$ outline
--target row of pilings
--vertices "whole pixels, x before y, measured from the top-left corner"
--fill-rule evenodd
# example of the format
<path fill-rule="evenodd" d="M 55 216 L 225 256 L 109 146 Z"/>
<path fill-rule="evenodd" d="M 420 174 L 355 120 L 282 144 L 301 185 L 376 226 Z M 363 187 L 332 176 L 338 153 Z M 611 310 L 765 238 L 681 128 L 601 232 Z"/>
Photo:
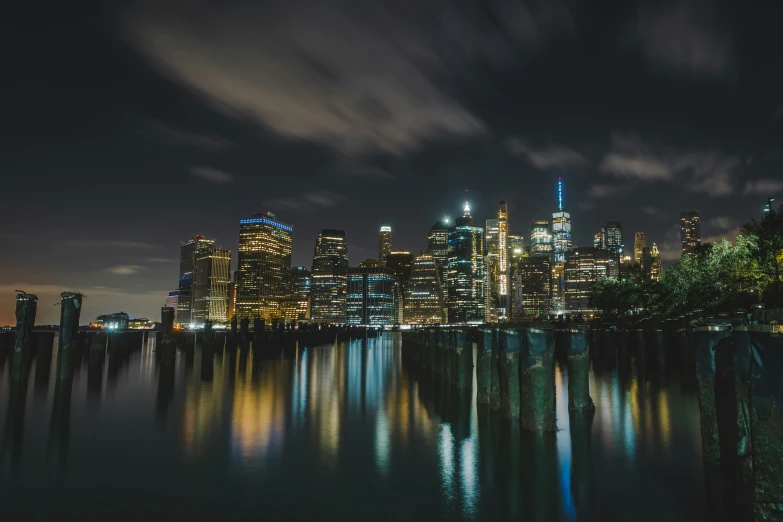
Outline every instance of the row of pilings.
<path fill-rule="evenodd" d="M 556 334 L 551 323 L 511 323 L 500 326 L 423 328 L 403 332 L 403 356 L 419 369 L 458 388 L 472 386 L 474 374 L 473 354 L 475 345 L 475 372 L 477 404 L 497 410 L 504 419 L 519 419 L 523 429 L 534 431 L 552 431 L 556 429 L 555 406 L 555 372 Z M 569 383 L 569 410 L 574 411 L 592 411 L 593 405 L 589 392 L 590 333 L 587 327 L 572 326 L 562 330 L 563 349 L 568 361 Z"/>

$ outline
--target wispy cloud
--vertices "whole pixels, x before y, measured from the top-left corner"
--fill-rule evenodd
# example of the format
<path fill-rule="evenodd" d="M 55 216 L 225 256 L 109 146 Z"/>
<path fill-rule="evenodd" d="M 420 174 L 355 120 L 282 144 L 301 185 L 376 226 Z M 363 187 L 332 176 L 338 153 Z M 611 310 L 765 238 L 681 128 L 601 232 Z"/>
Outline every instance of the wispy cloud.
<path fill-rule="evenodd" d="M 213 152 L 220 152 L 236 145 L 232 141 L 207 133 L 189 131 L 177 126 L 158 119 L 145 117 L 139 117 L 138 120 L 142 132 L 163 143 L 199 148 Z"/>
<path fill-rule="evenodd" d="M 771 179 L 760 179 L 747 181 L 744 192 L 745 195 L 761 195 L 769 197 L 774 196 L 783 192 L 783 180 Z"/>
<path fill-rule="evenodd" d="M 219 169 L 213 167 L 201 165 L 202 166 L 194 166 L 190 168 L 190 174 L 193 176 L 210 182 L 222 184 L 233 182 L 235 178 L 234 175 Z"/>
<path fill-rule="evenodd" d="M 601 172 L 618 177 L 650 182 L 663 181 L 677 181 L 683 184 L 688 191 L 704 193 L 714 197 L 731 195 L 734 191 L 733 180 L 735 172 L 743 165 L 738 156 L 728 155 L 716 150 L 681 151 L 671 148 L 653 147 L 635 135 L 616 134 L 613 138 L 613 147 L 604 156 L 599 166 Z"/>
<path fill-rule="evenodd" d="M 504 141 L 505 148 L 510 154 L 524 158 L 535 167 L 541 169 L 562 168 L 585 165 L 590 162 L 586 157 L 574 149 L 562 144 L 551 144 L 541 147 L 534 147 L 523 139 L 518 137 L 510 137 Z"/>
<path fill-rule="evenodd" d="M 100 248 L 111 249 L 134 250 L 148 250 L 160 248 L 158 245 L 144 242 L 119 240 L 99 240 L 91 239 L 87 240 L 69 239 L 65 239 L 57 242 L 59 244 L 66 247 L 83 248 Z"/>
<path fill-rule="evenodd" d="M 345 196 L 328 190 L 320 190 L 306 193 L 300 196 L 294 197 L 285 197 L 263 201 L 264 204 L 272 209 L 297 209 L 299 208 L 306 209 L 310 208 L 315 209 L 329 208 L 337 205 L 345 199 Z"/>
<path fill-rule="evenodd" d="M 573 15 L 564 0 L 528 3 L 491 0 L 478 4 L 460 2 L 444 5 L 416 0 L 364 0 L 360 10 L 350 1 L 293 0 L 271 7 L 252 3 L 165 2 L 138 0 L 116 14 L 126 31 L 124 36 L 168 76 L 205 98 L 223 113 L 242 120 L 253 119 L 280 135 L 325 143 L 347 154 L 383 151 L 398 155 L 417 149 L 425 141 L 471 137 L 485 132 L 485 124 L 445 87 L 444 79 L 458 78 L 468 66 L 479 61 L 498 66 L 514 62 L 518 56 L 535 52 L 558 34 L 573 30 Z"/>
<path fill-rule="evenodd" d="M 639 5 L 637 22 L 635 26 L 636 38 L 646 56 L 651 70 L 658 72 L 669 72 L 700 79 L 712 79 L 719 80 L 730 79 L 735 75 L 736 59 L 731 33 L 727 27 L 721 25 L 715 10 L 709 0 L 681 0 L 665 2 L 642 0 Z"/>
<path fill-rule="evenodd" d="M 139 265 L 116 265 L 105 269 L 106 272 L 116 275 L 133 275 L 138 273 L 146 268 L 146 267 Z"/>
<path fill-rule="evenodd" d="M 355 177 L 364 178 L 371 180 L 384 181 L 390 181 L 396 179 L 396 176 L 385 170 L 376 166 L 354 160 L 346 156 L 341 159 L 338 164 L 337 169 L 340 173 Z"/>

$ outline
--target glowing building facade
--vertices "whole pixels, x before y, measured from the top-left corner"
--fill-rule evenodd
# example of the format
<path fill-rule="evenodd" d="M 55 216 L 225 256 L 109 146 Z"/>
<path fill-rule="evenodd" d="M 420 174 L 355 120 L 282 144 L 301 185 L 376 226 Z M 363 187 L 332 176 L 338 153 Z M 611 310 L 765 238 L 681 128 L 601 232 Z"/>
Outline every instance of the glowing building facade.
<path fill-rule="evenodd" d="M 448 313 L 449 323 L 481 323 L 485 321 L 486 303 L 486 290 L 484 254 L 484 229 L 480 227 L 475 227 L 469 206 L 466 202 L 463 215 L 455 221 L 455 226 L 449 229 L 448 236 Z"/>
<path fill-rule="evenodd" d="M 312 271 L 312 285 L 310 301 L 311 321 L 344 324 L 346 320 L 346 299 L 348 268 L 348 260 L 347 247 L 344 230 L 323 229 L 319 231 L 314 252 Z"/>
<path fill-rule="evenodd" d="M 379 260 L 381 264 L 385 264 L 388 255 L 391 251 L 392 247 L 392 231 L 390 226 L 383 225 L 385 226 L 381 226 L 379 236 Z"/>
<path fill-rule="evenodd" d="M 647 243 L 646 234 L 643 232 L 636 232 L 634 238 L 634 263 L 641 265 L 645 264 L 644 263 L 644 251 L 647 247 Z"/>
<path fill-rule="evenodd" d="M 663 274 L 663 270 L 662 261 L 661 255 L 656 243 L 653 243 L 650 252 L 650 278 L 655 281 L 660 281 Z"/>
<path fill-rule="evenodd" d="M 295 266 L 291 268 L 289 282 L 290 288 L 289 295 L 281 300 L 281 318 L 288 322 L 305 320 L 310 318 L 310 309 L 309 302 L 312 285 L 312 279 L 311 272 L 303 266 Z"/>
<path fill-rule="evenodd" d="M 280 301 L 289 294 L 289 274 L 291 266 L 293 227 L 278 221 L 274 214 L 267 213 L 240 220 L 238 256 L 238 267 L 236 278 L 235 314 L 238 319 L 247 318 L 251 320 L 257 316 L 267 321 L 281 318 Z"/>
<path fill-rule="evenodd" d="M 193 306 L 191 322 L 199 325 L 207 321 L 223 324 L 228 323 L 231 252 L 221 248 L 212 248 L 197 254 L 195 265 Z"/>
<path fill-rule="evenodd" d="M 547 257 L 523 257 L 515 265 L 513 275 L 514 299 L 513 314 L 516 317 L 548 315 L 552 309 L 551 295 L 552 279 L 552 261 Z"/>
<path fill-rule="evenodd" d="M 682 256 L 693 252 L 701 245 L 700 222 L 699 211 L 693 211 L 689 212 L 681 212 L 681 234 Z"/>
<path fill-rule="evenodd" d="M 392 270 L 380 264 L 363 263 L 360 267 L 350 268 L 347 278 L 346 311 L 346 323 L 356 325 L 390 325 L 398 323 L 398 304 L 400 300 L 400 286 Z"/>
<path fill-rule="evenodd" d="M 430 253 L 422 253 L 414 259 L 410 276 L 404 297 L 404 323 L 409 324 L 437 324 L 446 322 L 445 311 L 440 274 L 437 263 Z"/>
<path fill-rule="evenodd" d="M 590 290 L 593 283 L 603 277 L 607 277 L 617 273 L 616 260 L 605 250 L 592 247 L 578 247 L 567 252 L 564 265 L 565 297 L 565 310 L 574 313 L 586 313 L 590 314 L 596 312 L 590 304 Z"/>
<path fill-rule="evenodd" d="M 189 325 L 193 320 L 192 316 L 194 292 L 194 280 L 196 259 L 212 248 L 215 240 L 205 239 L 203 235 L 199 235 L 181 243 L 180 262 L 180 269 L 178 293 L 178 300 L 176 310 L 176 323 L 180 325 Z"/>
<path fill-rule="evenodd" d="M 624 254 L 624 250 L 623 229 L 620 221 L 606 221 L 601 231 L 602 239 L 602 243 L 597 247 L 606 250 L 614 257 L 619 260 L 621 259 Z"/>
<path fill-rule="evenodd" d="M 553 253 L 553 237 L 549 227 L 549 222 L 546 220 L 538 220 L 531 223 L 530 236 L 530 256 L 552 257 Z"/>
<path fill-rule="evenodd" d="M 450 225 L 448 218 L 435 223 L 430 229 L 428 233 L 428 252 L 432 256 L 438 267 L 443 293 L 443 298 L 444 306 L 447 306 L 448 296 L 448 279 L 447 275 L 448 255 L 448 232 Z"/>
<path fill-rule="evenodd" d="M 557 184 L 557 194 L 558 210 L 553 213 L 552 218 L 552 230 L 553 252 L 555 262 L 565 262 L 565 252 L 570 250 L 572 246 L 571 219 L 570 214 L 564 207 L 564 200 L 563 179 L 559 178 Z"/>

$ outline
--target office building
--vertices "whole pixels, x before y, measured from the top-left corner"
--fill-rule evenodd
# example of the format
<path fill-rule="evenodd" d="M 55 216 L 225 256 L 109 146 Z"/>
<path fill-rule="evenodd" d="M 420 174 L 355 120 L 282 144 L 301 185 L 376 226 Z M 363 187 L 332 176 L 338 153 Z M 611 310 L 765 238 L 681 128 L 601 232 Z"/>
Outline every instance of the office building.
<path fill-rule="evenodd" d="M 624 248 L 623 229 L 620 221 L 606 221 L 601 231 L 602 241 L 600 248 L 608 251 L 612 256 L 616 258 L 619 262 L 624 254 Z"/>
<path fill-rule="evenodd" d="M 507 271 L 509 286 L 509 293 L 506 305 L 506 317 L 512 317 L 516 314 L 519 315 L 517 311 L 516 296 L 516 281 L 514 277 L 514 272 L 518 264 L 519 260 L 528 256 L 528 252 L 524 245 L 522 236 L 514 236 L 510 235 L 508 238 L 508 271 Z"/>
<path fill-rule="evenodd" d="M 385 264 L 388 255 L 391 251 L 392 247 L 392 231 L 390 226 L 385 225 L 380 227 L 379 242 L 379 260 L 381 264 Z"/>
<path fill-rule="evenodd" d="M 432 256 L 438 267 L 443 293 L 443 299 L 444 307 L 447 307 L 448 295 L 448 280 L 447 276 L 448 254 L 448 232 L 450 225 L 450 220 L 444 219 L 435 223 L 428 232 L 428 251 Z"/>
<path fill-rule="evenodd" d="M 663 274 L 662 260 L 661 255 L 656 243 L 653 242 L 652 247 L 650 251 L 650 278 L 655 281 L 660 281 Z"/>
<path fill-rule="evenodd" d="M 565 252 L 572 248 L 571 216 L 564 206 L 564 198 L 563 179 L 559 178 L 557 184 L 557 201 L 558 209 L 552 214 L 552 237 L 554 258 L 555 262 L 564 262 L 565 258 Z"/>
<path fill-rule="evenodd" d="M 229 285 L 228 305 L 227 316 L 229 323 L 235 315 L 236 295 L 236 291 L 237 281 L 239 276 L 237 270 L 235 270 L 231 281 Z"/>
<path fill-rule="evenodd" d="M 499 219 L 487 219 L 485 226 L 485 234 L 486 254 L 484 259 L 485 265 L 485 275 L 486 287 L 485 291 L 486 301 L 486 322 L 498 322 L 498 310 L 501 305 L 500 286 L 500 278 L 501 274 L 500 259 Z"/>
<path fill-rule="evenodd" d="M 391 269 L 393 274 L 397 277 L 402 293 L 406 290 L 411 274 L 414 257 L 411 252 L 403 251 L 392 251 L 388 253 L 385 265 Z"/>
<path fill-rule="evenodd" d="M 198 326 L 202 325 L 207 321 L 214 323 L 224 324 L 228 322 L 231 253 L 228 249 L 216 248 L 211 248 L 196 254 L 193 306 L 192 317 L 192 323 Z"/>
<path fill-rule="evenodd" d="M 430 253 L 426 252 L 415 257 L 412 267 L 410 278 L 404 296 L 404 323 L 409 324 L 439 324 L 447 322 L 444 305 L 441 280 L 437 262 Z"/>
<path fill-rule="evenodd" d="M 391 269 L 382 265 L 378 262 L 370 263 L 365 262 L 359 267 L 349 269 L 347 280 L 347 292 L 345 301 L 346 323 L 353 325 L 390 325 L 398 323 L 398 304 L 400 300 L 400 289 L 399 284 Z"/>
<path fill-rule="evenodd" d="M 510 293 L 508 256 L 509 236 L 508 207 L 505 201 L 499 201 L 498 208 L 498 233 L 499 253 L 500 279 L 499 292 L 500 296 L 499 319 L 504 321 L 505 317 L 505 311 L 508 305 L 508 297 Z"/>
<path fill-rule="evenodd" d="M 548 257 L 537 256 L 520 258 L 514 266 L 513 277 L 514 299 L 513 317 L 536 316 L 546 315 L 551 312 L 552 262 Z"/>
<path fill-rule="evenodd" d="M 449 323 L 480 323 L 485 321 L 486 298 L 484 252 L 484 229 L 480 227 L 475 227 L 468 203 L 466 202 L 463 215 L 455 221 L 455 226 L 449 229 L 448 236 L 448 313 Z"/>
<path fill-rule="evenodd" d="M 240 225 L 236 287 L 235 315 L 240 319 L 246 317 L 251 321 L 257 316 L 268 322 L 281 318 L 280 300 L 289 293 L 288 279 L 291 266 L 293 227 L 278 220 L 274 214 L 267 213 L 240 220 Z"/>
<path fill-rule="evenodd" d="M 605 250 L 592 247 L 578 247 L 567 252 L 564 267 L 564 278 L 565 310 L 574 313 L 584 313 L 591 314 L 597 311 L 590 304 L 590 291 L 592 284 L 600 278 L 609 276 L 616 272 L 616 260 Z"/>
<path fill-rule="evenodd" d="M 312 283 L 310 300 L 311 320 L 317 322 L 344 324 L 346 320 L 346 299 L 348 268 L 348 258 L 345 232 L 341 230 L 321 229 L 318 234 L 314 253 L 312 269 Z"/>
<path fill-rule="evenodd" d="M 695 252 L 697 248 L 701 245 L 700 222 L 699 211 L 693 211 L 689 212 L 681 212 L 681 235 L 682 255 L 684 255 Z"/>
<path fill-rule="evenodd" d="M 176 312 L 176 324 L 183 325 L 188 325 L 193 322 L 192 315 L 194 292 L 194 277 L 196 258 L 213 247 L 215 240 L 205 239 L 203 235 L 197 235 L 181 243 L 180 262 L 179 291 Z"/>
<path fill-rule="evenodd" d="M 594 248 L 602 248 L 605 243 L 603 235 L 603 231 L 600 231 L 596 233 L 595 232 L 594 237 L 593 244 Z"/>
<path fill-rule="evenodd" d="M 636 232 L 634 240 L 634 263 L 641 265 L 643 264 L 643 252 L 646 247 L 647 249 L 647 243 L 646 234 L 643 232 Z"/>
<path fill-rule="evenodd" d="M 309 302 L 312 285 L 312 279 L 311 272 L 303 266 L 295 266 L 291 268 L 289 279 L 290 290 L 289 295 L 281 300 L 281 318 L 287 322 L 305 320 L 310 318 L 310 306 Z"/>
<path fill-rule="evenodd" d="M 553 254 L 553 237 L 549 227 L 549 222 L 546 220 L 538 220 L 531 223 L 530 236 L 530 256 L 551 257 Z"/>
<path fill-rule="evenodd" d="M 165 300 L 165 307 L 173 308 L 174 312 L 174 323 L 177 324 L 177 310 L 179 298 L 179 289 L 173 290 L 169 292 Z"/>

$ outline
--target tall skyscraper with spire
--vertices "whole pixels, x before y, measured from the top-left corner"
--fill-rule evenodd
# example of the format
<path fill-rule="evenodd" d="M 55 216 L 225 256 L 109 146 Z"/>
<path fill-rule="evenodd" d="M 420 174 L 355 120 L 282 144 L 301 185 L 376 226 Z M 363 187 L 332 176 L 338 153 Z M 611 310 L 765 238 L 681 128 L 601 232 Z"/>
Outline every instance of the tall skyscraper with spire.
<path fill-rule="evenodd" d="M 484 229 L 480 227 L 475 227 L 469 205 L 466 201 L 463 215 L 456 220 L 455 224 L 448 232 L 448 313 L 449 323 L 480 323 L 485 321 L 486 301 L 486 289 L 484 255 Z"/>
<path fill-rule="evenodd" d="M 381 264 L 385 264 L 388 255 L 392 248 L 392 231 L 390 226 L 385 225 L 380 227 L 379 242 L 379 260 Z"/>
<path fill-rule="evenodd" d="M 562 178 L 558 178 L 557 185 L 557 203 L 558 209 L 553 213 L 552 226 L 553 246 L 555 263 L 561 262 L 565 262 L 565 252 L 572 248 L 571 217 L 564 204 L 564 184 Z"/>

